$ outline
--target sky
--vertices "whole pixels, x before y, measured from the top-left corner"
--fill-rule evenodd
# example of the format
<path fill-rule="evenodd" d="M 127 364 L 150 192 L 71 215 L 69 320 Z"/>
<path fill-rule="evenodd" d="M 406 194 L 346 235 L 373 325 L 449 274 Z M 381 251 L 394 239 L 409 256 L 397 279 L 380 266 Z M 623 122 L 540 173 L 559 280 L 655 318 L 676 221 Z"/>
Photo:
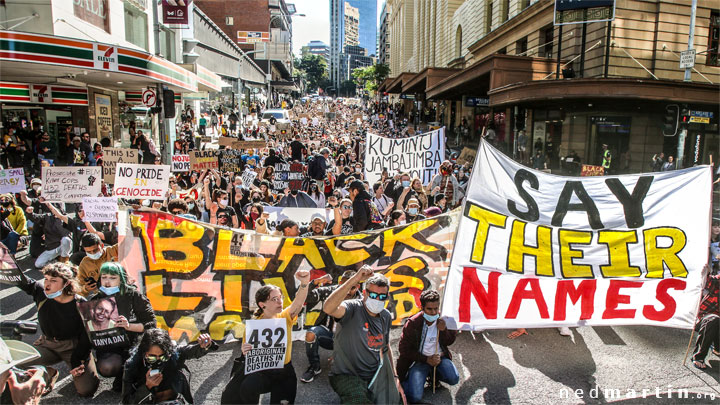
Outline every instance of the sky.
<path fill-rule="evenodd" d="M 329 0 L 286 0 L 290 3 L 294 3 L 298 14 L 305 14 L 307 17 L 293 17 L 293 50 L 296 56 L 300 57 L 300 49 L 312 40 L 319 40 L 328 45 L 330 44 L 329 19 Z M 377 0 L 378 8 L 378 19 L 385 0 Z"/>

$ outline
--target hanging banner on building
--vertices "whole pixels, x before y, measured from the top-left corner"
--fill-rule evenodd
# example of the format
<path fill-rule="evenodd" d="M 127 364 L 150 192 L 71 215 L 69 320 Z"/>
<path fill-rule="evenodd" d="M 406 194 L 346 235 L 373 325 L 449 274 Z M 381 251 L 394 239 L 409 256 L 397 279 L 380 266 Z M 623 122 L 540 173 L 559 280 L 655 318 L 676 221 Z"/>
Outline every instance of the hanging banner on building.
<path fill-rule="evenodd" d="M 19 285 L 28 281 L 22 270 L 18 266 L 13 256 L 4 244 L 0 243 L 0 284 Z"/>
<path fill-rule="evenodd" d="M 108 184 L 114 184 L 115 178 L 116 167 L 118 163 L 131 163 L 135 164 L 139 163 L 139 154 L 137 149 L 125 148 L 103 148 L 103 180 Z"/>
<path fill-rule="evenodd" d="M 114 188 L 114 195 L 117 197 L 137 199 L 162 200 L 166 198 L 166 194 L 169 188 L 169 180 L 171 173 L 169 165 L 148 165 L 119 163 L 117 167 Z"/>
<path fill-rule="evenodd" d="M 191 170 L 200 172 L 206 170 L 210 169 L 210 170 L 219 168 L 219 162 L 217 154 L 217 150 L 196 150 L 190 152 L 190 162 Z"/>
<path fill-rule="evenodd" d="M 384 137 L 368 133 L 366 137 L 365 160 L 365 175 L 370 184 L 380 181 L 383 170 L 387 169 L 390 176 L 406 172 L 412 177 L 417 177 L 422 181 L 423 185 L 427 185 L 438 171 L 441 164 L 445 157 L 445 130 L 441 129 L 420 135 L 397 139 Z"/>
<path fill-rule="evenodd" d="M 287 350 L 287 337 L 289 332 L 287 329 L 287 321 L 283 318 L 278 318 L 274 319 L 252 319 L 246 321 L 245 337 L 244 341 L 254 347 L 246 354 L 245 367 L 245 374 L 249 374 L 260 371 L 270 369 L 279 369 L 284 367 L 284 363 Z"/>
<path fill-rule="evenodd" d="M 82 202 L 83 211 L 85 216 L 84 219 L 89 222 L 106 222 L 115 223 L 117 219 L 118 206 L 116 197 L 85 197 Z"/>
<path fill-rule="evenodd" d="M 532 170 L 519 165 L 481 140 L 458 232 L 468 237 L 456 243 L 441 311 L 451 329 L 477 329 L 598 325 L 650 325 L 692 329 L 702 288 L 703 268 L 708 260 L 708 249 L 712 172 L 708 166 L 658 173 L 605 177 L 563 177 Z"/>
<path fill-rule="evenodd" d="M 178 340 L 184 334 L 193 341 L 200 331 L 208 331 L 214 339 L 221 339 L 231 331 L 237 339 L 244 335 L 244 323 L 256 308 L 254 293 L 263 284 L 276 285 L 282 289 L 286 307 L 297 291 L 294 275 L 297 270 L 312 270 L 313 278 L 329 274 L 337 281 L 345 270 L 355 270 L 365 263 L 391 280 L 388 307 L 396 324 L 420 310 L 419 293 L 428 288 L 442 289 L 453 246 L 458 215 L 458 211 L 402 226 L 357 234 L 326 238 L 285 238 L 217 227 L 159 211 L 142 210 L 129 212 L 127 221 L 128 227 L 121 230 L 125 237 L 120 248 L 121 262 L 149 299 L 157 315 L 158 325 L 169 330 L 172 338 Z M 311 308 L 300 325 L 312 324 L 320 314 L 321 308 Z"/>
<path fill-rule="evenodd" d="M 190 155 L 173 155 L 172 157 L 171 168 L 172 172 L 190 172 Z"/>
<path fill-rule="evenodd" d="M 96 197 L 101 195 L 101 186 L 102 168 L 95 166 L 73 166 L 71 167 L 42 167 L 42 178 L 43 182 L 42 195 L 47 202 L 81 203 L 84 197 Z"/>
<path fill-rule="evenodd" d="M 162 0 L 162 15 L 163 23 L 167 25 L 171 25 L 175 27 L 180 27 L 185 28 L 188 24 L 188 17 L 190 12 L 189 6 L 192 0 Z"/>
<path fill-rule="evenodd" d="M 114 297 L 106 297 L 108 298 L 96 299 L 77 303 L 78 311 L 83 319 L 83 323 L 90 339 L 91 344 L 96 348 L 116 348 L 129 346 L 130 342 L 124 328 L 115 326 L 119 319 L 117 304 Z"/>
<path fill-rule="evenodd" d="M 26 190 L 24 172 L 24 168 L 15 168 L 13 169 L 8 169 L 0 170 L 0 194 L 10 193 L 14 194 Z"/>

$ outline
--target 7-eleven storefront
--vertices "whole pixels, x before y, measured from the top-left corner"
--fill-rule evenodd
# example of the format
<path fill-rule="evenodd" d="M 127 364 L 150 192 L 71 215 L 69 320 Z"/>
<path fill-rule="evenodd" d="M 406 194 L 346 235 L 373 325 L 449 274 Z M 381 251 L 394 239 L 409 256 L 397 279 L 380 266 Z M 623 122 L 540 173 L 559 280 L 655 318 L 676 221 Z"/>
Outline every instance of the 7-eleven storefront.
<path fill-rule="evenodd" d="M 23 125 L 23 120 L 34 129 L 52 131 L 54 136 L 63 135 L 64 128 L 71 126 L 73 132 L 87 130 L 95 140 L 109 138 L 112 144 L 120 144 L 123 140 L 123 124 L 120 118 L 119 97 L 122 92 L 136 91 L 150 87 L 155 89 L 159 100 L 164 89 L 172 90 L 177 95 L 198 92 L 198 75 L 162 58 L 138 50 L 83 40 L 48 35 L 9 31 L 0 31 L 0 80 L 3 84 L 0 88 L 0 114 L 3 118 L 3 125 Z M 171 140 L 166 137 L 161 138 L 159 129 L 163 123 L 162 117 L 155 115 L 149 133 L 159 147 Z M 25 88 L 29 94 L 24 94 Z"/>

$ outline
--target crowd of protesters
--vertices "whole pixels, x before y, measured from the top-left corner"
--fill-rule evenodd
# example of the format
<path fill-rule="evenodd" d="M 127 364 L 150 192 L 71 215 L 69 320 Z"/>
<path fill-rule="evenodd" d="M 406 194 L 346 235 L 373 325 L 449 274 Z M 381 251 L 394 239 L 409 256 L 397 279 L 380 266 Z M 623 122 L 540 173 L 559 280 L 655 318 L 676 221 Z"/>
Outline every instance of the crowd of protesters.
<path fill-rule="evenodd" d="M 213 225 L 287 237 L 333 236 L 402 225 L 449 212 L 462 204 L 473 167 L 446 159 L 435 176 L 426 182 L 406 172 L 383 172 L 380 181 L 370 184 L 365 174 L 365 136 L 368 132 L 397 139 L 422 132 L 397 104 L 355 102 L 349 103 L 323 99 L 300 102 L 283 101 L 291 116 L 290 122 L 260 116 L 265 106 L 253 103 L 243 112 L 221 107 L 196 115 L 190 107 L 184 109 L 178 121 L 177 141 L 171 146 L 175 155 L 213 147 L 220 137 L 263 141 L 266 147 L 244 149 L 239 172 L 217 169 L 172 174 L 164 200 L 126 200 L 125 205 L 149 207 Z M 118 224 L 88 222 L 80 205 L 48 203 L 43 198 L 40 166 L 103 165 L 103 148 L 111 146 L 108 138 L 91 145 L 89 133 L 62 133 L 59 144 L 51 142 L 48 133 L 29 133 L 13 126 L 7 128 L 0 146 L 0 163 L 4 168 L 23 167 L 27 178 L 27 191 L 0 195 L 1 240 L 12 255 L 26 247 L 37 268 L 42 270 L 43 280 L 28 279 L 20 286 L 36 302 L 42 336 L 34 345 L 41 357 L 33 363 L 45 377 L 41 395 L 51 391 L 59 373 L 52 365 L 67 362 L 79 397 L 95 395 L 100 377 L 114 378 L 112 386 L 123 403 L 193 402 L 185 362 L 201 357 L 217 345 L 206 335 L 200 335 L 196 343 L 179 347 L 158 324 L 149 301 L 118 262 Z M 322 371 L 318 353 L 320 348 L 333 350 L 333 361 L 329 371 L 331 385 L 343 403 L 373 403 L 382 395 L 374 382 L 385 357 L 395 364 L 401 387 L 410 403 L 421 402 L 426 384 L 457 384 L 460 378 L 449 349 L 457 337 L 438 316 L 440 296 L 436 290 L 426 290 L 420 295 L 421 311 L 405 322 L 395 362 L 389 349 L 390 313 L 386 308 L 390 284 L 386 277 L 366 267 L 345 273 L 337 280 L 311 280 L 309 272 L 298 271 L 295 276 L 301 285 L 290 306 L 283 308 L 283 290 L 267 285 L 255 291 L 256 319 L 284 318 L 290 329 L 304 305 L 322 304 L 324 314 L 306 334 L 305 345 L 309 366 L 299 379 L 308 384 Z M 272 403 L 295 403 L 298 380 L 288 351 L 284 367 L 248 375 L 234 366 L 232 378 L 223 392 L 222 403 L 257 403 L 260 394 L 270 392 Z M 115 325 L 126 330 L 130 340 L 125 348 L 93 351 L 76 304 L 114 296 L 119 316 Z M 703 369 L 710 349 L 718 356 L 720 325 L 717 300 L 718 276 L 710 276 L 698 321 L 698 338 L 692 364 Z M 290 218 L 271 227 L 266 207 L 326 208 L 333 212 L 329 223 L 324 215 L 314 215 L 306 229 Z M 139 150 L 142 164 L 165 164 L 151 137 L 130 127 L 130 146 Z M 276 166 L 287 163 L 301 163 L 304 180 L 300 186 L 277 188 Z M 712 267 L 716 275 L 720 253 L 720 223 L 713 223 Z M 242 174 L 251 170 L 257 174 L 252 184 L 244 184 Z M 112 196 L 112 187 L 104 184 L 103 195 Z M 521 328 L 509 336 L 517 337 L 527 332 Z M 246 354 L 250 346 L 244 341 L 241 353 Z"/>

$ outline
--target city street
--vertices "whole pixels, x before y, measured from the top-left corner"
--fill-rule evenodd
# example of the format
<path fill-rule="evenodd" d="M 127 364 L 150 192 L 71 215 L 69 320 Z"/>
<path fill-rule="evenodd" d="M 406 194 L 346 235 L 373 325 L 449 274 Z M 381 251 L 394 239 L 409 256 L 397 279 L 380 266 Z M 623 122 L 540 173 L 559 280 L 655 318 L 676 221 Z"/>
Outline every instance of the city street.
<path fill-rule="evenodd" d="M 708 404 L 720 395 L 720 359 L 711 355 L 708 362 L 713 368 L 705 372 L 693 368 L 689 361 L 681 367 L 690 331 L 667 328 L 644 326 L 616 327 L 589 327 L 573 329 L 573 337 L 561 337 L 555 329 L 529 330 L 529 334 L 514 340 L 507 339 L 508 330 L 496 330 L 473 334 L 462 332 L 451 349 L 461 377 L 458 386 L 449 387 L 445 385 L 434 394 L 427 388 L 424 400 L 433 404 L 504 403 L 536 403 L 540 404 L 617 402 L 626 403 L 685 403 Z M 239 344 L 226 344 L 199 360 L 190 360 L 188 365 L 193 374 L 190 381 L 196 404 L 218 403 L 224 386 L 228 382 L 232 359 L 239 355 Z M 306 384 L 298 381 L 297 404 L 339 403 L 328 382 L 326 367 L 329 352 L 321 349 L 321 358 L 324 370 L 313 382 Z M 15 287 L 2 286 L 1 296 L 2 319 L 34 319 L 37 313 L 30 297 Z M 79 402 L 67 368 L 63 366 L 56 390 L 43 399 L 44 404 L 69 404 Z M 101 379 L 101 386 L 93 399 L 81 401 L 86 404 L 119 403 L 120 395 L 111 391 L 112 379 Z M 293 363 L 298 377 L 307 368 L 303 342 L 293 343 Z M 396 354 L 400 328 L 392 330 L 392 346 Z M 19 256 L 22 269 L 31 266 L 25 250 Z M 688 389 L 689 399 L 678 399 L 677 389 Z M 26 273 L 33 278 L 39 278 L 39 271 L 33 270 Z M 36 337 L 26 337 L 22 340 L 32 342 Z M 269 395 L 265 395 L 262 403 L 269 403 Z"/>

